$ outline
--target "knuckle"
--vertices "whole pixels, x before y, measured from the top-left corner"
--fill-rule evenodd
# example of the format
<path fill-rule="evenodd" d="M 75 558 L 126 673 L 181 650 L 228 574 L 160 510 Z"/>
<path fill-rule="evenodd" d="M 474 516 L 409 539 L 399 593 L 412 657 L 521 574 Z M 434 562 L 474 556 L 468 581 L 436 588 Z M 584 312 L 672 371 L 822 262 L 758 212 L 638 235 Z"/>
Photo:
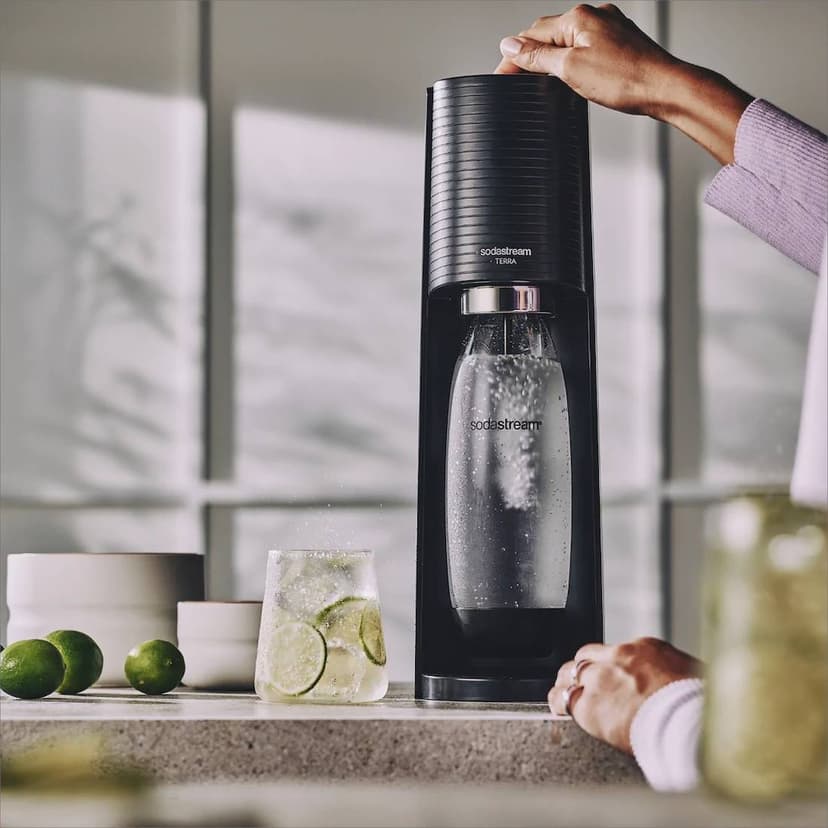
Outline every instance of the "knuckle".
<path fill-rule="evenodd" d="M 579 678 L 579 684 L 584 687 L 585 691 L 594 686 L 600 682 L 601 674 L 600 664 L 591 663 L 582 669 Z"/>
<path fill-rule="evenodd" d="M 531 68 L 539 68 L 543 62 L 544 52 L 544 47 L 540 44 L 534 44 L 524 52 L 526 65 Z"/>
<path fill-rule="evenodd" d="M 635 656 L 638 649 L 637 645 L 635 641 L 625 642 L 616 646 L 615 654 L 618 660 L 627 660 Z"/>
<path fill-rule="evenodd" d="M 640 649 L 649 650 L 662 650 L 665 646 L 665 642 L 657 638 L 650 636 L 646 636 L 635 640 L 634 644 Z"/>
<path fill-rule="evenodd" d="M 594 643 L 587 643 L 578 648 L 574 656 L 575 662 L 582 661 L 589 658 L 596 646 L 601 646 Z"/>
<path fill-rule="evenodd" d="M 557 679 L 556 684 L 560 684 L 564 679 L 568 678 L 571 673 L 572 666 L 573 662 L 565 662 L 559 669 L 557 675 Z"/>
<path fill-rule="evenodd" d="M 575 6 L 571 11 L 573 18 L 578 22 L 589 20 L 592 18 L 595 13 L 595 8 L 587 4 L 582 3 Z"/>
<path fill-rule="evenodd" d="M 641 672 L 645 667 L 648 661 L 646 657 L 644 657 L 640 652 L 628 658 L 625 663 L 624 668 L 627 673 L 635 675 Z"/>

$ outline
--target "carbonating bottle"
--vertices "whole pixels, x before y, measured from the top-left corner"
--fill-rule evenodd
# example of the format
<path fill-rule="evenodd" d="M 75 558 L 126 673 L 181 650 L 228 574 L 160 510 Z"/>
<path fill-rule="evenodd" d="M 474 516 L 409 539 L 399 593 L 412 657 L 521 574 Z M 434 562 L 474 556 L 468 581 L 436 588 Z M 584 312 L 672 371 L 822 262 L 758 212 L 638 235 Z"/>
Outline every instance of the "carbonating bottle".
<path fill-rule="evenodd" d="M 521 610 L 523 615 L 566 607 L 569 585 L 571 518 L 571 465 L 567 396 L 563 372 L 550 328 L 551 317 L 543 313 L 505 312 L 473 316 L 469 332 L 455 368 L 450 405 L 446 475 L 446 513 L 449 584 L 452 604 L 465 625 L 488 627 L 496 619 L 490 614 Z"/>

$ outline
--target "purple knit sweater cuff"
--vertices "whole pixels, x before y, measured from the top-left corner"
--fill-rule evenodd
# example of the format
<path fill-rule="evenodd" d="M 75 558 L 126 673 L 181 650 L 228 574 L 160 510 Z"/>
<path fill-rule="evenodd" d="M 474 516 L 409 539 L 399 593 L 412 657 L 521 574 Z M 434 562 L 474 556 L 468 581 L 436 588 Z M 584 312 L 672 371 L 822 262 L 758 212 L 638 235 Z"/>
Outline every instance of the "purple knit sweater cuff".
<path fill-rule="evenodd" d="M 802 204 L 808 210 L 824 220 L 828 211 L 828 148 L 825 135 L 762 99 L 756 99 L 745 110 L 738 125 L 735 148 L 735 162 Z"/>
<path fill-rule="evenodd" d="M 812 272 L 818 272 L 826 231 L 826 214 L 828 210 L 828 148 L 825 135 L 760 99 L 756 99 L 745 110 L 738 124 L 734 154 L 736 162 L 721 169 L 706 191 L 705 202 L 725 213 Z"/>

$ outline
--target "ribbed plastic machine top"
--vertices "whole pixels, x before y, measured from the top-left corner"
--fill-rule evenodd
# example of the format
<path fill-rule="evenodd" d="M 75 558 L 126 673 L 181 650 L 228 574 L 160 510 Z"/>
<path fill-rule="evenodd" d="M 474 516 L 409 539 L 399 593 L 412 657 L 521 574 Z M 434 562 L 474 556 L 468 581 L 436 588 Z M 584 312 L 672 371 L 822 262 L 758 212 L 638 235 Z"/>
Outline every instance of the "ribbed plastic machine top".
<path fill-rule="evenodd" d="M 583 239 L 589 216 L 589 156 L 586 102 L 556 78 L 538 74 L 465 76 L 437 81 L 430 91 L 429 236 L 427 252 L 430 290 L 449 282 L 509 282 L 558 281 L 584 288 Z"/>

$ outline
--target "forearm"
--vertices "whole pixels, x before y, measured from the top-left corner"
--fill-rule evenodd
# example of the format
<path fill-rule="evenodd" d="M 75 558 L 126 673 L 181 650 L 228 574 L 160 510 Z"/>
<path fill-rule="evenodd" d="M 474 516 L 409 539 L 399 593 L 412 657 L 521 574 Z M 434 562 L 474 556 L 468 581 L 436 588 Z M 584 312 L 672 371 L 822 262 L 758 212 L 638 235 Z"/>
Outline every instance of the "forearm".
<path fill-rule="evenodd" d="M 656 83 L 652 116 L 680 130 L 710 153 L 723 165 L 733 164 L 736 132 L 742 114 L 753 98 L 721 75 L 704 68 L 678 61 L 666 69 Z"/>
<path fill-rule="evenodd" d="M 722 169 L 705 192 L 705 201 L 723 212 L 794 260 L 815 273 L 818 269 L 828 218 L 828 150 L 825 135 L 761 99 L 755 99 L 723 77 L 709 70 L 678 61 L 656 68 L 650 75 L 651 104 L 646 113 L 679 129 L 708 151 L 722 164 Z"/>

